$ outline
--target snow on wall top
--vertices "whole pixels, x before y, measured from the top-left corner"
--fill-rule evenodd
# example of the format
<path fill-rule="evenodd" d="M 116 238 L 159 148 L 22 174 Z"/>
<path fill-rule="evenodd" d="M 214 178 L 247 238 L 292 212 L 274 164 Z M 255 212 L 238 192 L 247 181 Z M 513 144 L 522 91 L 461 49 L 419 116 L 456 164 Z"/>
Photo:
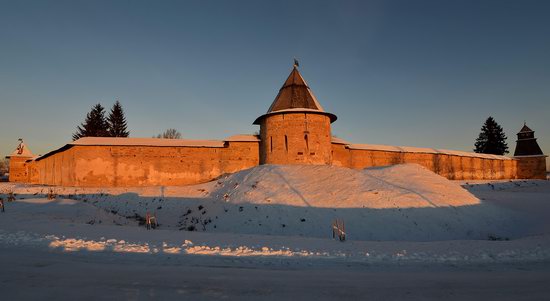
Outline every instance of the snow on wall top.
<path fill-rule="evenodd" d="M 333 136 L 331 138 L 331 143 L 338 144 L 342 144 L 347 145 L 351 144 L 349 142 L 343 139 Z"/>
<path fill-rule="evenodd" d="M 224 141 L 218 140 L 198 140 L 176 139 L 148 138 L 139 138 L 117 137 L 84 137 L 67 144 L 71 145 L 88 146 L 161 146 L 165 147 L 176 146 L 206 147 L 224 147 Z"/>
<path fill-rule="evenodd" d="M 417 153 L 440 154 L 453 155 L 467 157 L 475 157 L 488 159 L 509 160 L 513 160 L 510 157 L 488 154 L 450 150 L 443 149 L 425 148 L 418 147 L 400 146 L 377 145 L 373 144 L 349 144 L 346 146 L 350 149 L 366 150 L 383 151 L 395 152 L 410 153 Z"/>
<path fill-rule="evenodd" d="M 149 138 L 110 137 L 84 137 L 69 143 L 62 147 L 37 157 L 33 158 L 33 160 L 40 160 L 72 146 L 142 146 L 165 147 L 196 147 L 217 148 L 221 148 L 225 147 L 225 142 L 258 142 L 259 138 L 254 135 L 234 135 L 225 140 L 199 140 L 177 139 Z"/>
<path fill-rule="evenodd" d="M 224 140 L 224 141 L 233 142 L 258 142 L 260 141 L 259 137 L 255 135 L 245 134 L 237 134 L 239 135 L 235 135 L 231 136 Z"/>

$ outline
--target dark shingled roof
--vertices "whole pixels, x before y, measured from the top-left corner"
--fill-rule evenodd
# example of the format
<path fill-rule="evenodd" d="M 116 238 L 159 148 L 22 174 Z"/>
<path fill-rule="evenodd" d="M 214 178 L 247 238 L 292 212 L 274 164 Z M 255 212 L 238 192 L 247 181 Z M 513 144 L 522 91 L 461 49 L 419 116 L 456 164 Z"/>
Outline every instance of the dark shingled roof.
<path fill-rule="evenodd" d="M 525 123 L 524 125 L 520 131 L 519 133 L 531 132 L 535 132 L 529 128 Z"/>
<path fill-rule="evenodd" d="M 518 134 L 517 133 L 518 138 L 515 149 L 514 156 L 533 156 L 544 155 L 534 136 L 534 131 L 529 128 L 525 123 L 524 125 Z"/>
<path fill-rule="evenodd" d="M 259 124 L 260 121 L 264 116 L 274 114 L 288 112 L 302 112 L 315 113 L 317 112 L 329 116 L 333 123 L 337 117 L 333 114 L 324 111 L 304 79 L 298 70 L 296 64 L 281 88 L 278 94 L 268 110 L 267 113 L 261 116 L 254 121 L 254 124 Z"/>
<path fill-rule="evenodd" d="M 323 111 L 323 109 L 318 102 L 296 67 L 295 66 L 286 80 L 272 104 L 268 110 L 268 113 L 287 109 L 304 108 Z"/>
<path fill-rule="evenodd" d="M 535 138 L 534 139 L 524 140 L 518 140 L 514 154 L 514 156 L 530 156 L 543 155 L 543 153 Z"/>

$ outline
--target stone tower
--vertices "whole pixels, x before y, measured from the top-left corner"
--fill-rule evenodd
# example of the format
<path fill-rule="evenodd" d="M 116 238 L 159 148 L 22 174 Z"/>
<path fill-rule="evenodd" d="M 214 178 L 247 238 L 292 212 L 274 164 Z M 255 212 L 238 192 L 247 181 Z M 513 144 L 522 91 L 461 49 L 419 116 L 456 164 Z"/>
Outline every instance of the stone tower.
<path fill-rule="evenodd" d="M 332 163 L 331 129 L 331 123 L 338 119 L 335 115 L 324 111 L 299 71 L 296 63 L 292 70 L 266 114 L 259 117 L 253 123 L 260 126 L 260 164 L 315 164 L 320 165 Z"/>
<path fill-rule="evenodd" d="M 33 155 L 26 145 L 24 143 L 22 139 L 19 139 L 19 145 L 9 156 L 5 156 L 10 160 L 9 169 L 9 182 L 28 182 L 28 172 L 26 164 L 26 161 L 32 159 Z"/>
<path fill-rule="evenodd" d="M 514 154 L 514 158 L 518 159 L 518 178 L 531 178 L 546 179 L 546 158 L 538 144 L 534 135 L 534 131 L 529 128 L 525 123 L 524 125 L 518 134 L 517 133 L 518 138 Z"/>

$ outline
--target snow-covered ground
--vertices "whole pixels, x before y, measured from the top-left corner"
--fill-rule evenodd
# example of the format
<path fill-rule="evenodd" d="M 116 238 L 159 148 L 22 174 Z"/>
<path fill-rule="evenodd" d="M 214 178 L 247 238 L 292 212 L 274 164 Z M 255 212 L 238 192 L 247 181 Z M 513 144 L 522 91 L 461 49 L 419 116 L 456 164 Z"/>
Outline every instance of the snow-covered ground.
<path fill-rule="evenodd" d="M 0 284 L 8 288 L 8 295 L 20 299 L 34 299 L 45 294 L 54 298 L 76 296 L 91 298 L 99 296 L 128 299 L 177 297 L 250 299 L 313 298 L 319 299 L 356 298 L 368 291 L 374 299 L 388 297 L 413 299 L 468 298 L 468 291 L 482 299 L 497 297 L 511 300 L 525 297 L 528 289 L 534 299 L 548 293 L 550 271 L 550 181 L 449 181 L 417 165 L 409 164 L 361 171 L 329 166 L 260 166 L 199 185 L 179 187 L 115 188 L 65 188 L 0 183 L 0 197 L 6 199 L 8 191 L 16 193 L 16 201 L 6 203 L 6 212 L 0 215 Z M 347 242 L 332 240 L 331 223 L 336 217 L 346 223 Z M 148 232 L 141 223 L 147 212 L 156 215 L 161 226 Z M 487 277 L 496 277 L 483 286 L 475 285 Z M 71 291 L 72 285 L 84 285 L 81 291 Z M 52 200 L 46 197 L 51 188 L 56 195 Z M 394 279 L 400 279 L 406 283 L 394 283 Z M 102 288 L 106 291 L 100 294 L 95 288 Z M 151 279 L 140 274 L 152 273 Z M 24 289 L 38 287 L 36 291 Z"/>

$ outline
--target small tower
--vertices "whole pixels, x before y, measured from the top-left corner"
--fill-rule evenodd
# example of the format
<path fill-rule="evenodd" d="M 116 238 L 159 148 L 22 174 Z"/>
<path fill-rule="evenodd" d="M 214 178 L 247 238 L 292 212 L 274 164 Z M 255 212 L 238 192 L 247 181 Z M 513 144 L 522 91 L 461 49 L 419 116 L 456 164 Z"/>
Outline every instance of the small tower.
<path fill-rule="evenodd" d="M 34 157 L 32 153 L 24 143 L 23 139 L 19 139 L 19 143 L 16 149 L 8 156 L 5 157 L 10 160 L 9 181 L 12 182 L 28 182 L 28 172 L 26 162 Z"/>
<path fill-rule="evenodd" d="M 518 178 L 531 178 L 546 179 L 546 158 L 537 142 L 533 131 L 525 124 L 517 135 L 518 137 L 514 154 L 514 158 L 518 160 Z"/>
<path fill-rule="evenodd" d="M 324 111 L 298 70 L 298 65 L 296 61 L 293 68 L 267 112 L 255 120 L 253 124 L 260 125 L 260 164 L 309 164 L 325 165 L 332 164 L 331 123 L 338 119 L 335 115 Z"/>

